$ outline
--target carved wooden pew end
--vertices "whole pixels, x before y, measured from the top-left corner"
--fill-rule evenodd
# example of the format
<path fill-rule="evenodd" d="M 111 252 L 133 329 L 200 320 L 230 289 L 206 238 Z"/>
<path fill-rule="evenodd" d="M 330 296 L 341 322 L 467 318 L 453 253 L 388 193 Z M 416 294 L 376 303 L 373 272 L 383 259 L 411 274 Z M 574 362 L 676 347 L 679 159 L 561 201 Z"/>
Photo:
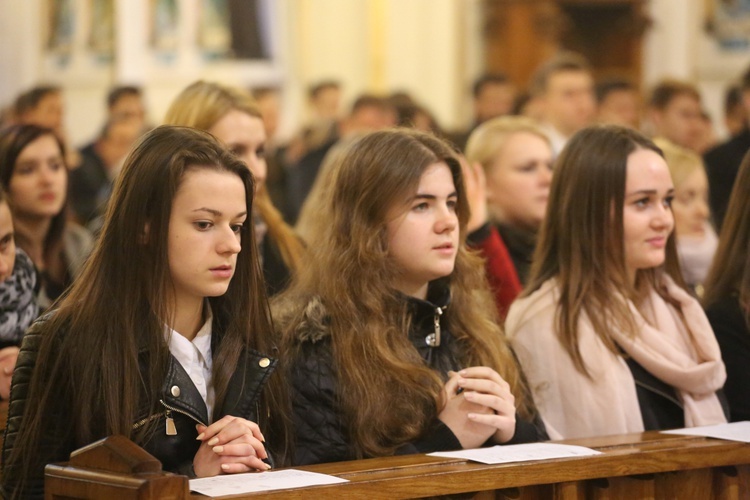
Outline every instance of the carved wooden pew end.
<path fill-rule="evenodd" d="M 45 467 L 45 498 L 49 500 L 56 499 L 99 499 L 106 498 L 129 499 L 149 499 L 154 498 L 180 500 L 189 498 L 188 478 L 162 471 L 161 462 L 125 437 L 117 435 L 105 438 L 73 452 L 68 464 L 50 464 Z"/>

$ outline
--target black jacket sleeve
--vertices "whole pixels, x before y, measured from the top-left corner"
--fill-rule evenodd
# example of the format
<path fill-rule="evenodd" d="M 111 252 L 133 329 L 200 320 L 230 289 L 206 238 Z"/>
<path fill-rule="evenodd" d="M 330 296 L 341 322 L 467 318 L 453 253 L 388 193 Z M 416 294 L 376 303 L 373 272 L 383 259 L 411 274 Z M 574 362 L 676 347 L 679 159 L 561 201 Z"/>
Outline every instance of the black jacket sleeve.
<path fill-rule="evenodd" d="M 425 434 L 414 442 L 404 444 L 396 450 L 395 455 L 402 455 L 422 453 L 430 453 L 440 451 L 448 451 L 459 450 L 462 448 L 460 442 L 447 425 L 438 419 L 436 419 Z"/>
<path fill-rule="evenodd" d="M 533 420 L 526 420 L 517 415 L 514 436 L 507 442 L 503 444 L 507 445 L 530 443 L 549 440 L 549 439 L 543 422 L 537 412 Z"/>
<path fill-rule="evenodd" d="M 706 310 L 706 314 L 713 329 L 721 350 L 723 360 L 726 366 L 727 378 L 724 388 L 724 392 L 730 408 L 730 421 L 739 421 L 750 420 L 750 365 L 748 361 L 750 357 L 750 335 L 744 314 L 739 305 L 737 297 L 728 297 L 713 305 Z"/>
<path fill-rule="evenodd" d="M 420 453 L 430 453 L 440 451 L 450 451 L 462 449 L 461 443 L 446 424 L 437 419 L 423 437 L 412 443 L 408 443 L 402 446 L 396 451 L 397 455 Z M 548 440 L 548 435 L 541 419 L 538 415 L 532 420 L 526 420 L 517 416 L 514 435 L 505 445 L 530 443 Z M 493 446 L 492 437 L 482 446 Z"/>
<path fill-rule="evenodd" d="M 75 448 L 70 419 L 64 418 L 70 414 L 66 404 L 68 400 L 65 380 L 58 379 L 48 381 L 55 384 L 60 390 L 55 390 L 56 397 L 52 406 L 48 406 L 40 417 L 44 423 L 42 434 L 39 439 L 39 448 L 32 451 L 35 461 L 23 482 L 19 463 L 9 463 L 10 456 L 14 448 L 24 415 L 27 406 L 35 407 L 35 403 L 27 399 L 32 375 L 37 369 L 37 357 L 42 338 L 42 334 L 39 327 L 45 320 L 40 320 L 30 328 L 24 337 L 13 376 L 8 413 L 8 419 L 2 451 L 2 497 L 10 497 L 14 491 L 18 498 L 44 498 L 44 468 L 46 464 L 68 460 L 71 451 Z M 39 376 L 47 375 L 40 372 Z"/>

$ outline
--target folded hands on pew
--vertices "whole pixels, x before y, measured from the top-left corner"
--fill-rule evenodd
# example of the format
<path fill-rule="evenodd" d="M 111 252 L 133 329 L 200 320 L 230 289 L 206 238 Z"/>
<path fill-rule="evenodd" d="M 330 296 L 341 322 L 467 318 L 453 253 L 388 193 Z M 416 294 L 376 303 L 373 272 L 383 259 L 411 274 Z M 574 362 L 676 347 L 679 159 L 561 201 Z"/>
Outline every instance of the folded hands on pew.
<path fill-rule="evenodd" d="M 197 439 L 202 442 L 193 462 L 195 472 L 197 477 L 205 477 L 217 475 L 221 473 L 243 473 L 258 470 L 263 471 L 271 468 L 262 460 L 268 458 L 264 445 L 265 439 L 256 423 L 242 418 L 228 415 L 206 427 L 200 424 L 196 426 L 199 433 Z"/>

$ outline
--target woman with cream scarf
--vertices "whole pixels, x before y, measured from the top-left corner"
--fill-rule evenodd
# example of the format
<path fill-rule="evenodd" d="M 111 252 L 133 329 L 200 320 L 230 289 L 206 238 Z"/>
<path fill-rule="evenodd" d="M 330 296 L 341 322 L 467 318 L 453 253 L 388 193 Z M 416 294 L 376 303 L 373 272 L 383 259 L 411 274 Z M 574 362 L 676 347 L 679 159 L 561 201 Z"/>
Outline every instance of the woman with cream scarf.
<path fill-rule="evenodd" d="M 533 265 L 531 279 L 521 298 L 510 308 L 505 328 L 527 377 L 537 405 L 551 438 L 574 438 L 713 424 L 727 421 L 717 391 L 722 388 L 726 376 L 720 350 L 700 304 L 683 288 L 673 238 L 674 219 L 670 206 L 675 190 L 660 148 L 635 131 L 613 126 L 598 126 L 582 130 L 569 143 L 557 162 L 547 213 Z"/>

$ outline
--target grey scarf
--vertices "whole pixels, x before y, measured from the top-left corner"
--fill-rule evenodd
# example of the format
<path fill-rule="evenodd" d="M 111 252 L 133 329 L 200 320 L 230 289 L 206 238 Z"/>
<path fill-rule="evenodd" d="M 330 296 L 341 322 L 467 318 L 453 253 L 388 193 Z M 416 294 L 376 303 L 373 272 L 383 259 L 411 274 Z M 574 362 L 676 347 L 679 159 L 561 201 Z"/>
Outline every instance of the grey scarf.
<path fill-rule="evenodd" d="M 0 284 L 0 342 L 7 343 L 20 344 L 24 332 L 38 316 L 38 307 L 36 302 L 35 291 L 37 280 L 36 271 L 30 258 L 21 250 L 17 248 L 14 268 L 11 277 Z"/>

